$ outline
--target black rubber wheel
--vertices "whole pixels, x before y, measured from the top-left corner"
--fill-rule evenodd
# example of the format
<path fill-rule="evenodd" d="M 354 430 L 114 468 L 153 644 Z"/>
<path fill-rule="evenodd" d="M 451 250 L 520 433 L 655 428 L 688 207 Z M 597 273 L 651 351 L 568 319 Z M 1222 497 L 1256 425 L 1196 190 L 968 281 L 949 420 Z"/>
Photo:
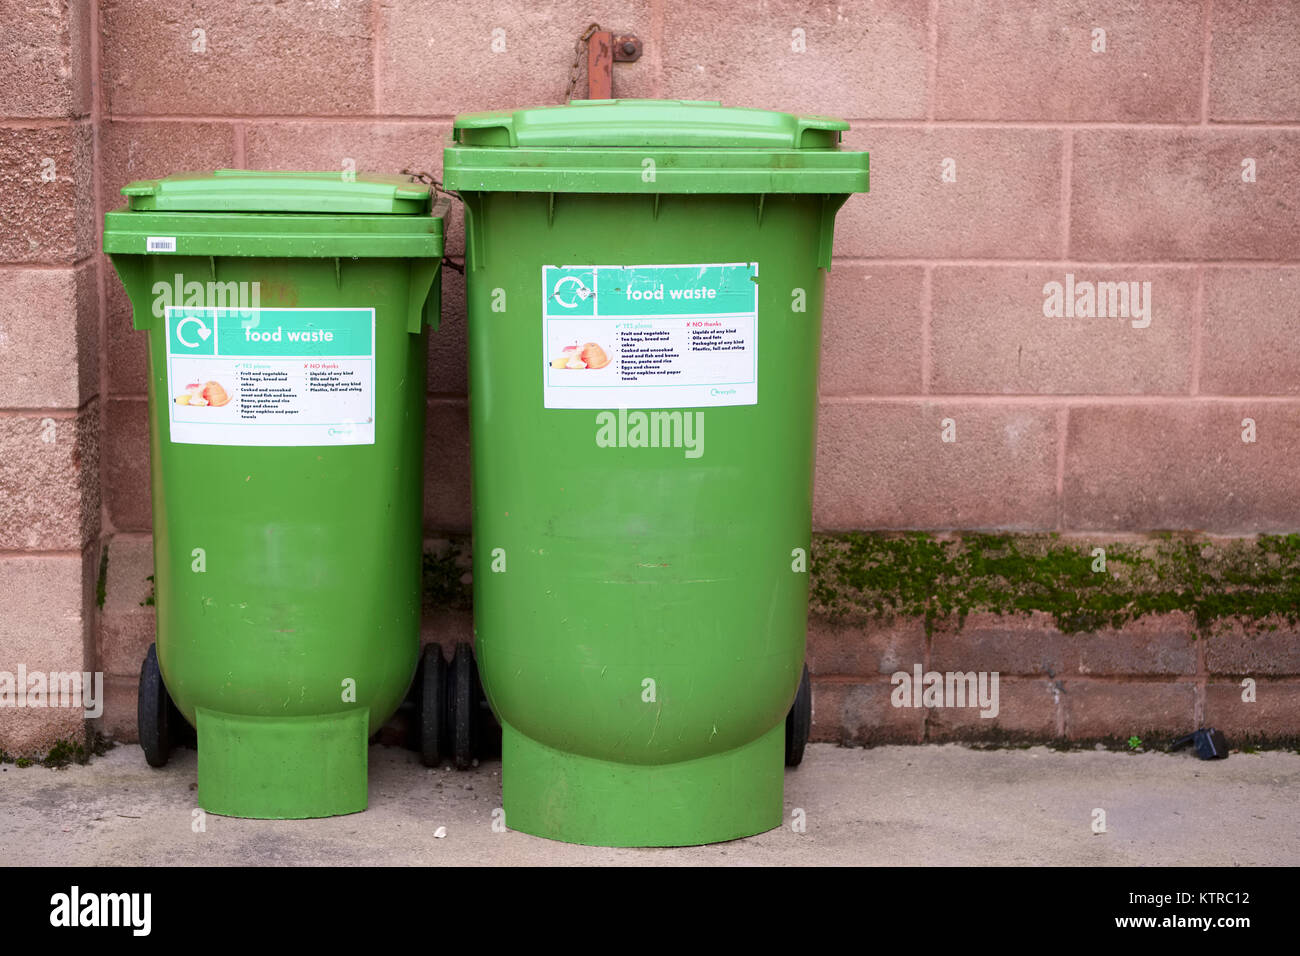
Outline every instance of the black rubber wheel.
<path fill-rule="evenodd" d="M 478 708 L 477 682 L 476 671 L 471 645 L 466 642 L 459 642 L 456 647 L 448 673 L 448 694 L 450 706 L 450 755 L 457 769 L 462 770 L 470 768 L 474 759 L 477 740 Z"/>
<path fill-rule="evenodd" d="M 166 766 L 173 744 L 172 718 L 175 707 L 166 690 L 157 661 L 156 645 L 150 644 L 141 669 L 138 693 L 137 727 L 139 742 L 148 764 L 156 768 Z"/>
<path fill-rule="evenodd" d="M 416 725 L 421 763 L 427 767 L 436 767 L 441 764 L 446 748 L 445 742 L 447 723 L 447 669 L 440 644 L 430 643 L 424 647 L 417 673 L 417 694 Z"/>
<path fill-rule="evenodd" d="M 809 669 L 804 665 L 796 696 L 786 719 L 785 752 L 785 767 L 797 767 L 801 763 L 811 730 L 812 708 L 812 695 Z"/>

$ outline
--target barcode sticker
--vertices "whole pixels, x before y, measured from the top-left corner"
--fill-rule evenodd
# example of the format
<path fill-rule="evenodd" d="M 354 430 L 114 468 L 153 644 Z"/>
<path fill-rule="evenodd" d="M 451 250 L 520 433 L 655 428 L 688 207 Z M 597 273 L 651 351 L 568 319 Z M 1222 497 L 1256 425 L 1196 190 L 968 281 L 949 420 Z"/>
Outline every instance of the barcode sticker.
<path fill-rule="evenodd" d="M 176 237 L 147 237 L 147 252 L 175 252 L 177 248 Z"/>

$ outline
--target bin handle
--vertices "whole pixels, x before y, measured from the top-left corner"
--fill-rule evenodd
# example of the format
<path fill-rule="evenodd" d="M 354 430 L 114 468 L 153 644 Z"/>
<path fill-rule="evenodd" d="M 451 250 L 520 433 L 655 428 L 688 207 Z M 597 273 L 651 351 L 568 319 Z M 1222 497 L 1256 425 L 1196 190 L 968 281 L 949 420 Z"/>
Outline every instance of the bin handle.
<path fill-rule="evenodd" d="M 153 300 L 149 293 L 149 273 L 147 257 L 142 255 L 115 253 L 108 256 L 126 291 L 132 306 L 132 326 L 135 331 L 148 331 L 153 325 Z"/>
<path fill-rule="evenodd" d="M 813 146 L 805 147 L 804 142 L 805 134 L 810 132 L 819 133 L 834 133 L 834 136 L 815 137 L 821 140 L 817 145 L 827 148 L 835 147 L 840 143 L 843 131 L 848 129 L 849 125 L 846 121 L 830 117 L 812 115 L 796 117 L 796 126 L 794 138 L 794 148 L 814 148 Z"/>
<path fill-rule="evenodd" d="M 509 111 L 492 111 L 475 114 L 469 114 L 458 117 L 452 132 L 453 143 L 464 143 L 463 130 L 481 131 L 490 130 L 494 132 L 471 136 L 476 145 L 514 147 L 518 145 L 513 113 Z"/>
<path fill-rule="evenodd" d="M 832 266 L 834 226 L 837 212 L 850 198 L 850 194 L 831 194 L 823 197 L 821 208 L 821 219 L 819 235 L 818 266 L 829 272 Z"/>
<path fill-rule="evenodd" d="M 413 259 L 411 263 L 408 300 L 407 307 L 407 331 L 412 334 L 419 334 L 425 324 L 436 330 L 440 325 L 441 257 Z"/>

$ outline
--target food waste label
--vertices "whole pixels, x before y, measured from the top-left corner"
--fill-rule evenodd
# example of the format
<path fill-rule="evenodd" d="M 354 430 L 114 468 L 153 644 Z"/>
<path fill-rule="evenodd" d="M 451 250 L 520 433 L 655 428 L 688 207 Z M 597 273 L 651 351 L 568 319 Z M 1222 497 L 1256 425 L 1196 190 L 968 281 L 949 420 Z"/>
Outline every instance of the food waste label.
<path fill-rule="evenodd" d="M 690 408 L 757 404 L 757 335 L 758 263 L 714 264 L 543 266 L 543 407 L 559 409 Z"/>
<path fill-rule="evenodd" d="M 312 446 L 373 444 L 375 406 L 374 309 L 361 308 L 165 308 L 167 347 L 167 387 L 171 440 L 176 443 L 245 446 Z"/>

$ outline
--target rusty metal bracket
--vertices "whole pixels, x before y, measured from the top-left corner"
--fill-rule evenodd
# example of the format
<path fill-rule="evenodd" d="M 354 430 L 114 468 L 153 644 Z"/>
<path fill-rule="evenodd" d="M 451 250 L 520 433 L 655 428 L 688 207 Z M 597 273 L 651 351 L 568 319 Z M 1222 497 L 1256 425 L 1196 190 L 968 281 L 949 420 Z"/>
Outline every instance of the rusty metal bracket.
<path fill-rule="evenodd" d="M 612 34 L 608 31 L 596 31 L 590 38 L 587 49 L 588 100 L 612 99 L 612 65 L 613 61 Z"/>
<path fill-rule="evenodd" d="M 642 51 L 642 42 L 633 34 L 614 35 L 611 31 L 597 30 L 591 34 L 587 44 L 588 99 L 613 99 L 612 62 L 632 62 L 640 58 Z"/>

